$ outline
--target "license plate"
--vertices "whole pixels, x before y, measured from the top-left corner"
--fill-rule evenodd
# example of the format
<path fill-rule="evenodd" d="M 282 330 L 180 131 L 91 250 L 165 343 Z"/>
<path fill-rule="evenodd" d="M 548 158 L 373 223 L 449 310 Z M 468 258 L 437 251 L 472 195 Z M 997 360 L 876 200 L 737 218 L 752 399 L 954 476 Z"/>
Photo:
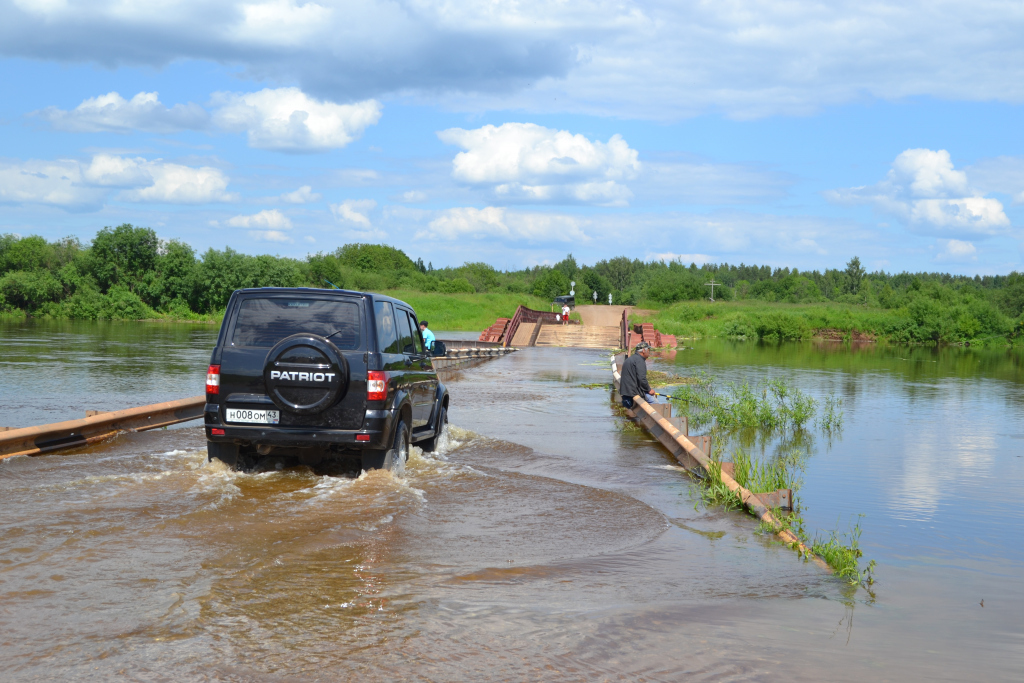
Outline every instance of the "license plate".
<path fill-rule="evenodd" d="M 226 422 L 250 423 L 263 424 L 279 424 L 279 410 L 273 410 L 229 409 L 226 409 Z"/>

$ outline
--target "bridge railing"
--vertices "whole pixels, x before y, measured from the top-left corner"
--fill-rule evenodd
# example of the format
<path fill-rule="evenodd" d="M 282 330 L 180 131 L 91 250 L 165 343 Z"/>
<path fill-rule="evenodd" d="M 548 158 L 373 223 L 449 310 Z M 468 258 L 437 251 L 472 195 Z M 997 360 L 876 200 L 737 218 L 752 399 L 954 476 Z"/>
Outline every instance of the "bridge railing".
<path fill-rule="evenodd" d="M 555 324 L 560 322 L 560 313 L 539 311 L 519 305 L 516 310 L 515 314 L 506 328 L 505 335 L 503 341 L 503 346 L 510 346 L 520 325 L 524 323 L 540 323 Z M 569 324 L 580 324 L 578 321 L 570 320 Z"/>
<path fill-rule="evenodd" d="M 502 345 L 506 347 L 510 346 L 521 323 L 523 316 L 523 311 L 527 310 L 523 305 L 519 305 L 516 310 L 514 315 L 506 329 Z"/>
<path fill-rule="evenodd" d="M 120 432 L 135 432 L 159 428 L 178 423 L 202 418 L 206 399 L 205 395 L 123 410 L 107 412 L 94 411 L 94 415 L 85 418 L 38 426 L 10 430 L 0 434 L 0 460 L 17 455 L 37 455 L 53 451 L 85 446 L 108 438 Z"/>

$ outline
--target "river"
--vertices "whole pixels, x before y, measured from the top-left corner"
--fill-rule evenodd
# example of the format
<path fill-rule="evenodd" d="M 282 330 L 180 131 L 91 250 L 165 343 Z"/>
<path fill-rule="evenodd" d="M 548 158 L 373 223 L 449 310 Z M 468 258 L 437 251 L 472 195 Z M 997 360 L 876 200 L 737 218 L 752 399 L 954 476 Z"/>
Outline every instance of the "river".
<path fill-rule="evenodd" d="M 451 433 L 438 454 L 414 452 L 403 478 L 379 471 L 354 479 L 317 476 L 304 468 L 257 474 L 234 473 L 206 460 L 203 430 L 192 425 L 125 436 L 68 455 L 0 460 L 0 642 L 5 680 L 463 680 L 582 681 L 625 680 L 1019 680 L 1024 666 L 1024 520 L 1024 373 L 1020 352 L 803 343 L 774 346 L 707 340 L 652 362 L 653 367 L 689 377 L 703 370 L 726 382 L 782 376 L 813 396 L 840 395 L 845 415 L 843 433 L 812 440 L 798 496 L 809 531 L 845 530 L 859 519 L 865 558 L 878 562 L 874 588 L 851 588 L 757 531 L 753 517 L 701 505 L 698 490 L 656 442 L 627 426 L 612 410 L 608 390 L 586 386 L 610 382 L 606 351 L 534 347 L 449 375 Z M 216 329 L 208 325 L 0 322 L 0 402 L 6 427 L 81 417 L 88 408 L 112 409 L 200 394 Z"/>

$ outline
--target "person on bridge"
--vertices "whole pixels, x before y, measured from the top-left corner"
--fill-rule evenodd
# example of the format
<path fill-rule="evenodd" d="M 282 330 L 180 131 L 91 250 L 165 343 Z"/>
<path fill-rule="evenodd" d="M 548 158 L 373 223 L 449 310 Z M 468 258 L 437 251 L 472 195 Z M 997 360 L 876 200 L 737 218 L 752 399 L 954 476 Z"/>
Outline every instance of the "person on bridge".
<path fill-rule="evenodd" d="M 648 383 L 646 361 L 650 354 L 651 345 L 647 342 L 640 342 L 636 347 L 634 353 L 625 360 L 620 377 L 620 391 L 623 407 L 631 409 L 636 405 L 632 397 L 640 395 L 654 397 L 655 393 Z"/>
<path fill-rule="evenodd" d="M 562 319 L 563 325 L 568 325 L 569 319 L 570 309 L 567 303 L 563 303 L 562 309 Z"/>
<path fill-rule="evenodd" d="M 433 352 L 435 341 L 435 335 L 428 328 L 428 320 L 422 320 L 419 325 L 425 348 L 429 352 Z"/>

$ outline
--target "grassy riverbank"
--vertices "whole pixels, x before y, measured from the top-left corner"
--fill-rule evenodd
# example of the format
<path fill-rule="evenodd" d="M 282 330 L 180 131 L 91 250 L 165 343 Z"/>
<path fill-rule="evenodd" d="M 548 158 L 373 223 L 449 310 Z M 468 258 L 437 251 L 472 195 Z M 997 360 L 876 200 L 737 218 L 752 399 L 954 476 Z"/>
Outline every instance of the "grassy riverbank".
<path fill-rule="evenodd" d="M 862 341 L 888 341 L 896 343 L 970 343 L 976 345 L 1005 345 L 1024 337 L 1024 326 L 1020 320 L 1014 320 L 982 302 L 962 301 L 944 303 L 921 295 L 894 309 L 833 302 L 806 304 L 777 303 L 757 300 L 710 302 L 681 302 L 635 318 L 652 323 L 662 332 L 686 338 L 712 337 L 774 341 L 802 340 L 816 338 Z"/>
<path fill-rule="evenodd" d="M 749 265 L 668 263 L 616 257 L 590 265 L 580 264 L 570 254 L 557 264 L 502 271 L 480 261 L 441 269 L 387 245 L 349 244 L 300 259 L 209 249 L 200 255 L 184 242 L 161 240 L 153 229 L 126 225 L 99 230 L 87 245 L 71 237 L 50 242 L 39 236 L 0 235 L 0 314 L 58 319 L 218 321 L 233 290 L 254 287 L 339 287 L 356 290 L 394 292 L 411 303 L 439 329 L 479 330 L 499 317 L 512 315 L 519 302 L 545 310 L 554 296 L 567 294 L 573 283 L 579 301 L 608 301 L 655 310 L 652 321 L 661 330 L 681 336 L 795 341 L 814 337 L 888 340 L 899 343 L 973 343 L 1006 345 L 1024 334 L 1024 275 L 974 276 L 928 273 L 867 273 L 854 256 L 844 270 L 802 271 Z M 718 303 L 706 301 L 708 278 L 724 284 L 714 292 Z"/>

